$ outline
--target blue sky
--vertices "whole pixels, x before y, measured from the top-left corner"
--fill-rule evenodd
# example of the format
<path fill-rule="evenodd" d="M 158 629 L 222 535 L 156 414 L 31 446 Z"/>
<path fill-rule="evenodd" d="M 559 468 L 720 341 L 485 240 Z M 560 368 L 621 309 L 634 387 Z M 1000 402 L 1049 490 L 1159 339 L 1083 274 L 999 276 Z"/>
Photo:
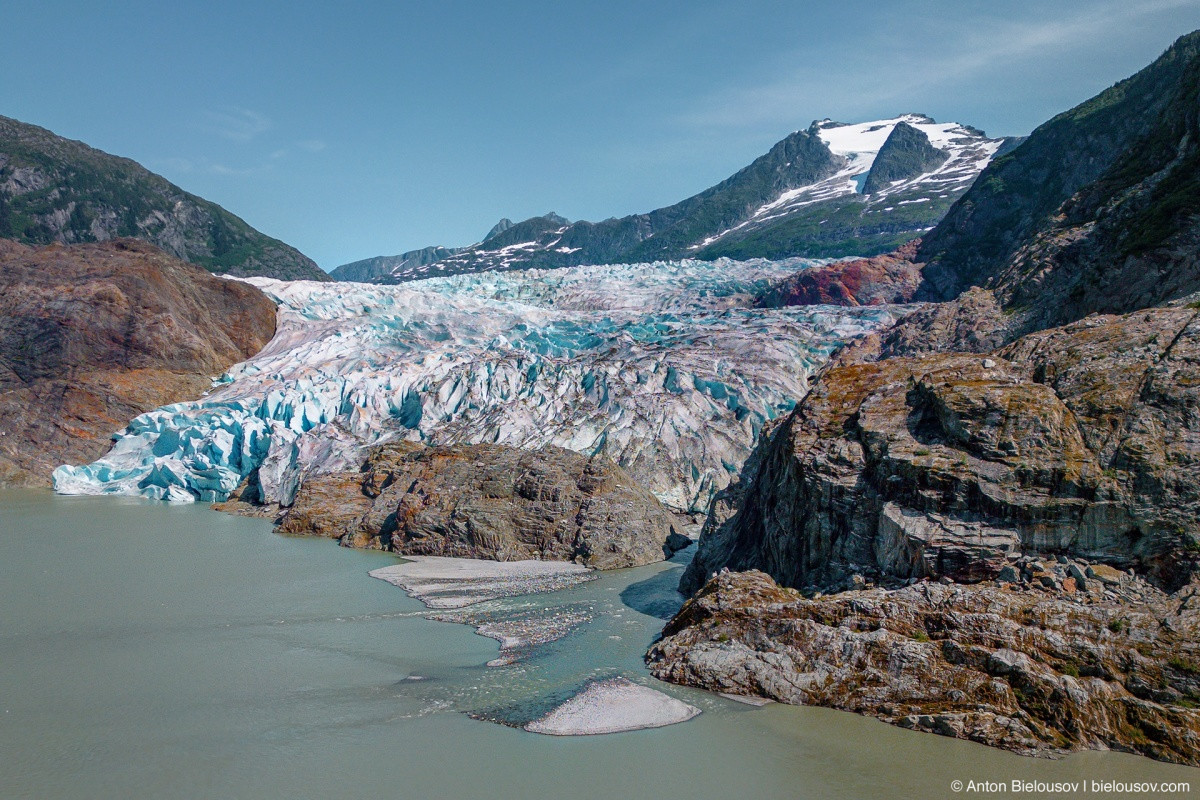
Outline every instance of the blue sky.
<path fill-rule="evenodd" d="M 5 3 L 0 24 L 0 112 L 143 163 L 190 191 L 220 203 L 259 229 L 298 247 L 328 269 L 351 260 L 433 244 L 458 245 L 478 240 L 501 215 L 519 219 L 553 210 L 573 219 L 602 219 L 667 205 L 721 180 L 815 117 L 857 121 L 916 111 L 981 127 L 992 135 L 1021 134 L 1149 63 L 1178 36 L 1200 27 L 1200 0 L 1133 0 L 1082 2 L 811 1 L 545 2 L 334 3 L 280 2 L 57 2 Z"/>

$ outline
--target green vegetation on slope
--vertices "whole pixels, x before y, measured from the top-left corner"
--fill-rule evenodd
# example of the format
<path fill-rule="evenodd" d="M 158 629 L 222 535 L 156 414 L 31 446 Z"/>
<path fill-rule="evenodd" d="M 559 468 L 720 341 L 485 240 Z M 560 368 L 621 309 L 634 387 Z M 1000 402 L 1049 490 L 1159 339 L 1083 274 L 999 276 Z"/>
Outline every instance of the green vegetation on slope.
<path fill-rule="evenodd" d="M 176 256 L 215 272 L 297 279 L 328 280 L 324 272 L 294 248 L 261 233 L 216 204 L 190 194 L 133 161 L 105 153 L 79 142 L 65 139 L 38 127 L 0 116 L 0 236 L 35 245 L 98 241 L 127 236 L 147 241 Z"/>

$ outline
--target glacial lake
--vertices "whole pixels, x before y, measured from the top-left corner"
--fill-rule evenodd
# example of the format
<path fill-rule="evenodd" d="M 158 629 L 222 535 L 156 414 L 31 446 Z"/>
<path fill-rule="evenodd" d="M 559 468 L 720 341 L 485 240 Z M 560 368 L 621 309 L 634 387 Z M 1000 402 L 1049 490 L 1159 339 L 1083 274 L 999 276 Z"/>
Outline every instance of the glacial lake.
<path fill-rule="evenodd" d="M 755 708 L 710 694 L 654 682 L 642 666 L 642 656 L 673 604 L 680 562 L 620 571 L 562 592 L 509 602 L 589 608 L 593 620 L 512 666 L 487 668 L 499 645 L 465 626 L 427 620 L 424 605 L 366 572 L 396 561 L 388 554 L 343 549 L 328 540 L 281 537 L 264 521 L 238 518 L 196 507 L 120 498 L 58 497 L 46 491 L 0 491 L 0 798 L 407 798 L 736 798 L 986 797 L 951 791 L 952 781 L 1187 781 L 1200 792 L 1200 771 L 1117 753 L 1086 753 L 1058 761 L 1029 759 L 965 742 L 900 729 L 844 712 L 777 705 Z M 550 737 L 475 718 L 530 714 L 590 679 L 618 675 L 659 688 L 702 709 L 700 717 L 673 727 L 594 737 Z"/>

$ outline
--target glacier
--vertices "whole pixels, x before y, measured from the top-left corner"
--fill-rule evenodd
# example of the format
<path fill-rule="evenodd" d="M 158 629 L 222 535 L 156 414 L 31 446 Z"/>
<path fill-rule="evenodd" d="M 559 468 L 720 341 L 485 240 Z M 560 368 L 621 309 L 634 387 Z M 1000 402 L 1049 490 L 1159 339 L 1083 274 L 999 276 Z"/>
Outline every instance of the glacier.
<path fill-rule="evenodd" d="M 800 259 L 738 262 L 721 259 L 467 274 L 394 285 L 246 279 L 278 302 L 278 332 L 263 351 L 214 380 L 213 389 L 199 400 L 162 407 L 131 420 L 104 457 L 88 465 L 59 467 L 52 475 L 56 492 L 67 494 L 125 494 L 178 502 L 224 500 L 247 476 L 256 475 L 263 501 L 289 506 L 305 473 L 357 467 L 367 446 L 401 438 L 433 445 L 490 442 L 530 448 L 553 444 L 587 454 L 602 454 L 620 464 L 670 507 L 682 512 L 703 513 L 710 498 L 736 475 L 765 422 L 790 410 L 807 389 L 808 378 L 841 342 L 892 323 L 899 311 L 888 307 L 755 309 L 752 294 L 798 269 L 822 262 Z"/>

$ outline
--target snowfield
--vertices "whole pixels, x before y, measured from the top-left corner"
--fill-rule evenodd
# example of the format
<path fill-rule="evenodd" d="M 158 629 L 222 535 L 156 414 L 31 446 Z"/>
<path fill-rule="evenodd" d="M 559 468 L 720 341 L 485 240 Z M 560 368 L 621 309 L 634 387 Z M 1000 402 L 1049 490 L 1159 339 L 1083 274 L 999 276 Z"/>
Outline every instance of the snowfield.
<path fill-rule="evenodd" d="M 764 422 L 791 409 L 806 390 L 807 379 L 839 343 L 894 320 L 889 308 L 751 309 L 750 294 L 812 262 L 795 259 L 781 262 L 692 261 L 464 275 L 390 286 L 249 279 L 279 303 L 277 334 L 262 352 L 220 377 L 204 399 L 158 409 L 132 420 L 105 457 L 89 465 L 59 467 L 54 474 L 55 490 L 68 494 L 127 494 L 174 501 L 221 500 L 255 470 L 266 501 L 290 504 L 304 472 L 355 468 L 364 446 L 398 438 L 436 444 L 493 442 L 527 448 L 551 444 L 612 458 L 675 510 L 703 511 L 713 493 L 724 487 L 740 468 Z"/>

